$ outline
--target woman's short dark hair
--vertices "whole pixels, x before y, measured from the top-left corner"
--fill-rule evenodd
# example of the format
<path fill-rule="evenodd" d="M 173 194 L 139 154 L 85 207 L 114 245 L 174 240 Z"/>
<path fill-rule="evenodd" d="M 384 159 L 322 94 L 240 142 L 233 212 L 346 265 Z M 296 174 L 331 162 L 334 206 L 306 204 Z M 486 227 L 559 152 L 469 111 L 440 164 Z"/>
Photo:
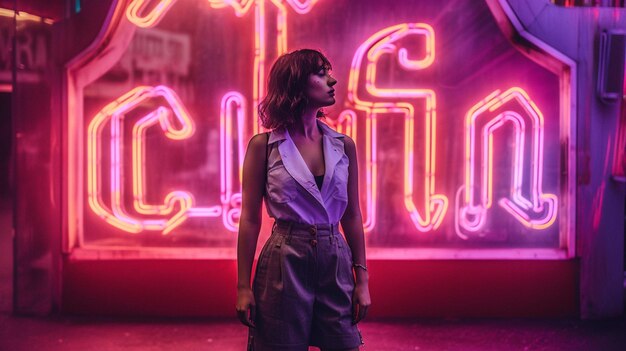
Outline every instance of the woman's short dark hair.
<path fill-rule="evenodd" d="M 267 94 L 258 107 L 259 115 L 263 126 L 268 129 L 272 129 L 289 126 L 302 116 L 308 103 L 305 91 L 310 74 L 315 74 L 322 69 L 329 70 L 333 69 L 330 62 L 321 52 L 311 49 L 301 49 L 280 56 L 275 62 L 270 70 L 267 89 Z M 316 117 L 325 117 L 324 112 L 319 110 Z"/>

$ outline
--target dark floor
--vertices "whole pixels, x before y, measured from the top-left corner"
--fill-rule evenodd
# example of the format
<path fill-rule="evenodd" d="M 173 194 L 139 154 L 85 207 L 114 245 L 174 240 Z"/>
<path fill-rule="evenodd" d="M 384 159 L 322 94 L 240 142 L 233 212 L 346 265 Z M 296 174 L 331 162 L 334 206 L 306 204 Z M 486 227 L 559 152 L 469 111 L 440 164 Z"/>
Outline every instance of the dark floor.
<path fill-rule="evenodd" d="M 405 320 L 367 321 L 360 324 L 365 343 L 361 350 L 389 351 L 402 350 L 562 350 L 626 350 L 626 319 L 589 322 L 570 320 L 442 320 Z M 185 350 L 217 350 L 224 351 L 245 350 L 246 335 L 245 328 L 233 320 L 191 320 L 119 319 L 84 317 L 29 318 L 9 316 L 5 314 L 0 317 L 0 350 L 12 351 L 27 350 L 99 351 L 120 350 L 130 351 Z"/>
<path fill-rule="evenodd" d="M 0 200 L 0 351 L 98 351 L 217 350 L 222 351 L 245 350 L 246 329 L 235 320 L 197 319 L 121 319 L 77 316 L 35 317 L 11 316 L 12 274 L 12 231 L 10 202 Z M 433 350 L 439 351 L 448 350 L 582 350 L 626 351 L 626 318 L 601 321 L 508 319 L 424 319 L 402 320 L 368 320 L 359 324 L 365 341 L 362 351 Z"/>

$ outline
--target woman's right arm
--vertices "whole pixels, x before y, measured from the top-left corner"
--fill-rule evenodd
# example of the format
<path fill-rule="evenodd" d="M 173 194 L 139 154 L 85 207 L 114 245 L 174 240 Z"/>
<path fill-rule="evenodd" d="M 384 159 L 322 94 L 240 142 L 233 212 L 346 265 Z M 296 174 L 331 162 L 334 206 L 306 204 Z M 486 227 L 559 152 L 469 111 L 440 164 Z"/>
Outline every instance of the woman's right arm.
<path fill-rule="evenodd" d="M 236 307 L 239 319 L 247 326 L 254 327 L 254 321 L 249 318 L 248 310 L 254 307 L 255 303 L 251 287 L 251 270 L 262 220 L 261 211 L 266 178 L 265 157 L 267 136 L 263 134 L 257 134 L 249 142 L 244 160 L 242 178 L 242 206 L 239 225 L 237 248 L 237 267 L 238 271 L 237 294 L 237 303 Z"/>

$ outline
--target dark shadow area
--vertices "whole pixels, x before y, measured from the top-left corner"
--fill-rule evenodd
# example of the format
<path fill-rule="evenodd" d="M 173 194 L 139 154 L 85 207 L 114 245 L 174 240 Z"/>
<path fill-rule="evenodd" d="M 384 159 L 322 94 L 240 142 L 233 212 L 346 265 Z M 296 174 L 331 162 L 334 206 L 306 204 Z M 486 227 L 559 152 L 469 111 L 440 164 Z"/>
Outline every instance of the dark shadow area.
<path fill-rule="evenodd" d="M 0 94 L 0 199 L 8 201 L 12 192 L 10 184 L 12 183 L 11 176 L 11 166 L 12 140 L 11 136 L 12 130 L 11 107 L 11 94 L 4 92 Z"/>
<path fill-rule="evenodd" d="M 12 176 L 12 141 L 11 94 L 3 91 L 0 95 L 0 314 L 5 315 L 10 314 L 12 310 L 13 276 L 13 220 L 12 185 L 13 181 Z"/>
<path fill-rule="evenodd" d="M 13 284 L 12 280 L 13 272 L 13 240 L 12 217 L 12 204 L 7 198 L 1 198 L 0 201 L 0 314 L 7 315 L 11 313 L 12 309 L 12 302 Z"/>

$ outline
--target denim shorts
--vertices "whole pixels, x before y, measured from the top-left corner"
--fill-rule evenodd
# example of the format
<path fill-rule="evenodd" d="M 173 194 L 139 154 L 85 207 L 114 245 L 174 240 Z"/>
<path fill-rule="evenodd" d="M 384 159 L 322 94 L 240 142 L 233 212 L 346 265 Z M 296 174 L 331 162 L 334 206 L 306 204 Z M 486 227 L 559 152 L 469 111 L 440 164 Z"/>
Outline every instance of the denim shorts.
<path fill-rule="evenodd" d="M 261 250 L 253 282 L 253 293 L 257 304 L 252 317 L 257 328 L 249 328 L 248 341 L 248 350 L 260 351 L 271 350 L 307 351 L 309 345 L 324 348 L 354 348 L 364 344 L 358 326 L 352 324 L 352 296 L 355 284 L 352 268 L 352 254 L 344 238 L 338 230 L 338 224 L 309 225 L 280 221 L 276 221 L 272 229 L 272 234 Z"/>

